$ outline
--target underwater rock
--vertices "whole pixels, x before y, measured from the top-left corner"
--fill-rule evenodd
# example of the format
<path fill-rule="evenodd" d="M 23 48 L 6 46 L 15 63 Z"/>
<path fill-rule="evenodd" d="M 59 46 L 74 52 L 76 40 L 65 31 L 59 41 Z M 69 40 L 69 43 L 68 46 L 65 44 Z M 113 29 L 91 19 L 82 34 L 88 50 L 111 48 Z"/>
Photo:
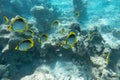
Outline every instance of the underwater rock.
<path fill-rule="evenodd" d="M 112 70 L 102 69 L 94 68 L 93 67 L 92 72 L 94 76 L 94 79 L 99 80 L 105 80 L 103 79 L 110 80 L 120 80 L 115 76 L 117 76 L 116 73 L 112 72 L 110 71 Z"/>
<path fill-rule="evenodd" d="M 76 53 L 82 56 L 86 54 L 87 52 L 87 45 L 85 45 L 84 40 L 84 38 L 82 36 L 80 37 L 79 38 L 76 49 L 77 50 Z"/>
<path fill-rule="evenodd" d="M 88 67 L 84 66 L 86 65 L 84 61 L 83 62 L 84 65 L 81 65 L 80 62 L 82 63 L 82 61 L 80 60 L 76 60 L 72 62 L 68 62 L 70 61 L 67 62 L 68 61 L 63 62 L 60 61 L 56 62 L 54 71 L 55 79 L 55 80 L 62 79 L 69 80 L 67 79 L 73 80 L 77 79 L 78 80 L 82 80 L 91 79 L 89 72 L 89 71 Z"/>
<path fill-rule="evenodd" d="M 93 44 L 101 44 L 103 40 L 104 41 L 104 39 L 103 39 L 101 33 L 99 32 L 97 27 L 95 25 L 94 27 L 90 29 L 90 36 L 88 37 L 88 41 L 89 41 Z"/>
<path fill-rule="evenodd" d="M 41 65 L 43 66 L 38 67 L 32 75 L 28 75 L 20 79 L 21 80 L 55 80 L 54 75 L 50 74 L 49 69 L 49 67 L 45 65 Z"/>
<path fill-rule="evenodd" d="M 8 29 L 8 25 L 2 24 L 0 26 L 0 33 L 1 35 L 0 36 L 8 34 L 10 34 L 10 31 Z"/>
<path fill-rule="evenodd" d="M 49 28 L 50 24 L 49 19 L 49 15 L 47 15 L 51 12 L 43 6 L 34 6 L 31 10 L 31 12 L 36 19 L 36 27 L 41 31 L 39 32 L 44 32 L 50 29 L 50 26 Z"/>
<path fill-rule="evenodd" d="M 75 51 L 72 50 L 72 48 L 68 49 L 68 50 L 63 48 L 60 44 L 61 43 L 65 40 L 68 35 L 69 34 L 58 36 L 54 38 L 54 36 L 58 35 L 59 33 L 54 34 L 49 34 L 49 38 L 46 42 L 40 43 L 38 44 L 37 40 L 40 36 L 39 37 L 37 32 L 35 36 L 36 37 L 33 37 L 36 42 L 35 43 L 35 49 L 31 49 L 31 50 L 26 52 L 22 52 L 18 51 L 19 52 L 15 55 L 16 54 L 12 54 L 12 56 L 10 56 L 9 52 L 11 49 L 12 53 L 14 53 L 16 52 L 14 49 L 14 48 L 19 41 L 24 38 L 20 32 L 18 36 L 18 34 L 13 32 L 10 32 L 11 36 L 10 35 L 8 42 L 7 40 L 7 45 L 9 45 L 9 49 L 7 52 L 8 55 L 9 53 L 10 58 L 13 62 L 10 63 L 14 64 L 11 68 L 12 70 L 12 67 L 16 67 L 15 69 L 19 70 L 16 68 L 19 67 L 28 62 L 30 62 L 30 63 L 34 60 L 34 56 L 36 56 L 40 58 L 42 62 L 46 63 L 48 62 L 54 64 L 55 64 L 54 69 L 50 70 L 52 69 L 36 69 L 34 73 L 33 74 L 24 76 L 23 79 L 21 76 L 21 80 L 27 80 L 25 79 L 32 80 L 30 79 L 34 80 L 38 79 L 43 80 L 48 79 L 52 80 L 67 79 L 75 80 L 76 79 L 81 80 L 92 79 L 91 72 L 89 71 L 88 71 L 92 64 L 94 65 L 93 70 L 99 68 L 99 70 L 97 70 L 97 72 L 92 72 L 92 73 L 96 78 L 99 77 L 100 72 L 106 68 L 106 63 L 104 58 L 103 57 L 99 57 L 88 55 L 91 54 L 99 55 L 92 51 L 91 52 L 87 51 L 90 50 L 89 44 L 93 45 L 90 47 L 93 48 L 93 46 L 97 46 L 94 48 L 98 50 L 99 53 L 101 51 L 101 47 L 105 44 L 102 44 L 101 42 L 98 44 L 93 44 L 93 43 L 88 41 L 86 45 L 86 43 L 85 39 L 89 38 L 84 36 L 86 35 L 77 35 L 76 37 L 78 40 L 74 47 L 75 49 Z M 74 58 L 73 62 L 66 62 L 62 63 L 58 61 L 57 62 L 58 58 L 59 55 L 58 52 L 62 54 L 59 58 L 61 58 L 66 55 L 68 59 L 68 55 L 70 56 L 69 57 L 75 53 L 75 55 L 78 55 L 82 57 L 88 56 L 88 60 L 89 66 L 87 66 L 87 63 L 81 60 L 80 61 L 76 61 Z M 91 33 L 95 31 L 97 32 L 96 30 L 92 30 Z M 96 74 L 98 72 L 98 74 L 99 75 L 95 76 Z M 104 39 L 102 37 L 100 41 Z M 23 54 L 23 53 L 27 53 L 28 54 Z M 19 61 L 20 62 L 15 62 L 17 61 Z M 86 34 L 87 36 L 89 35 L 87 34 Z M 38 66 L 41 67 L 41 65 Z M 13 72 L 14 73 L 18 71 Z M 33 53 L 35 54 L 30 54 Z M 68 53 L 70 54 L 66 54 L 67 53 Z M 90 61 L 89 59 L 90 56 Z M 86 57 L 85 59 L 87 60 Z M 43 67 L 45 68 L 45 66 Z M 74 75 L 73 73 L 74 71 Z M 14 60 L 15 58 L 15 61 Z M 45 60 L 42 60 L 43 59 Z"/>
<path fill-rule="evenodd" d="M 102 66 L 106 67 L 106 63 L 104 59 L 105 58 L 99 57 L 90 57 L 90 58 L 94 65 L 101 66 Z"/>
<path fill-rule="evenodd" d="M 120 30 L 116 29 L 115 28 L 112 32 L 112 34 L 115 38 L 120 39 Z"/>
<path fill-rule="evenodd" d="M 58 15 L 55 13 L 55 10 L 50 10 L 50 9 L 46 7 L 41 5 L 42 6 L 34 6 L 31 10 L 31 12 L 36 19 L 36 26 L 39 30 L 41 32 L 45 32 L 49 30 L 50 30 L 51 27 L 50 27 L 53 20 L 58 18 L 54 15 Z"/>
<path fill-rule="evenodd" d="M 120 40 L 119 40 L 113 36 L 112 37 L 111 33 L 107 34 L 102 34 L 102 36 L 105 42 L 105 45 L 107 45 L 112 49 L 119 49 L 120 47 Z"/>
<path fill-rule="evenodd" d="M 10 65 L 4 65 L 0 64 L 0 79 L 2 77 L 3 78 L 8 77 L 9 73 L 8 72 L 8 66 Z"/>
<path fill-rule="evenodd" d="M 103 33 L 111 33 L 113 29 L 109 26 L 111 25 L 104 25 L 100 26 L 101 31 L 100 29 L 100 31 Z"/>
<path fill-rule="evenodd" d="M 12 35 L 12 33 L 9 33 L 11 32 L 6 29 L 1 29 L 0 32 L 1 36 L 0 34 L 0 46 L 2 49 L 1 51 L 2 53 L 9 48 L 8 47 L 7 44 L 8 46 L 8 41 L 9 41 Z"/>
<path fill-rule="evenodd" d="M 16 17 L 11 20 L 10 24 L 6 25 L 4 24 L 0 25 L 0 76 L 0 80 L 6 80 L 10 78 L 10 80 L 120 80 L 118 79 L 120 72 L 120 62 L 118 58 L 120 57 L 118 56 L 114 58 L 118 60 L 115 60 L 109 55 L 116 55 L 116 53 L 114 54 L 113 49 L 117 50 L 120 49 L 120 43 L 119 36 L 120 38 L 119 30 L 112 30 L 111 27 L 112 25 L 107 24 L 107 19 L 104 19 L 104 16 L 100 16 L 101 19 L 98 19 L 99 17 L 95 15 L 87 14 L 87 8 L 92 8 L 93 11 L 90 13 L 95 13 L 96 9 L 94 10 L 93 8 L 96 3 L 92 4 L 92 7 L 87 7 L 87 0 L 73 0 L 73 5 L 70 5 L 66 3 L 65 4 L 69 5 L 69 7 L 73 7 L 74 5 L 74 10 L 73 12 L 74 16 L 68 17 L 69 15 L 62 12 L 64 16 L 58 15 L 60 14 L 59 10 L 57 10 L 56 6 L 51 6 L 51 1 L 53 0 L 33 0 L 29 0 L 24 2 L 24 0 L 18 1 L 20 0 L 9 0 L 11 1 L 6 3 L 6 0 L 1 0 L 0 2 L 2 2 L 0 7 L 1 9 L 0 12 L 0 17 L 4 15 L 10 17 L 16 14 L 22 16 L 24 16 L 22 14 L 27 17 L 28 21 L 32 21 L 28 24 L 26 20 L 20 19 L 20 23 L 22 20 L 22 24 L 17 23 L 17 29 L 22 27 L 21 26 L 25 24 L 24 28 L 25 27 L 22 31 L 18 30 L 20 31 L 13 30 L 13 26 L 14 20 Z M 87 15 L 92 15 L 90 16 L 89 17 L 90 21 L 97 22 L 97 19 L 99 23 L 100 24 L 93 24 L 92 22 L 85 23 L 87 19 Z M 114 64 L 114 68 L 113 71 L 108 67 L 111 62 L 111 60 Z M 85 27 L 90 27 L 88 26 L 94 26 L 93 29 L 85 29 L 81 29 Z M 3 7 L 7 6 L 3 4 L 3 2 L 8 5 L 10 3 L 10 7 L 6 7 L 9 9 L 2 8 Z M 59 3 L 55 3 L 64 5 L 64 0 Z M 32 15 L 28 15 L 31 13 L 27 13 L 25 12 L 30 12 L 30 8 L 31 10 Z M 52 23 L 56 22 L 58 27 L 57 27 Z M 72 15 L 72 10 L 69 11 L 64 11 L 67 12 L 71 12 Z M 90 17 L 94 16 L 95 20 Z M 71 0 L 67 1 L 72 3 L 72 1 Z M 24 6 L 27 7 L 23 10 Z M 8 67 L 7 64 L 11 64 Z M 102 5 L 100 1 L 100 5 Z M 95 26 L 93 25 L 97 25 L 97 27 Z M 68 48 L 65 47 L 68 46 Z M 115 72 L 113 72 L 114 71 L 115 68 Z M 24 4 L 27 3 L 26 5 Z M 13 14 L 10 13 L 12 12 Z M 28 14 L 27 16 L 25 15 Z M 113 31 L 112 33 L 110 32 Z"/>
<path fill-rule="evenodd" d="M 31 75 L 26 76 L 20 79 L 21 80 L 55 80 L 53 76 L 54 75 L 52 75 L 48 73 L 37 72 L 35 73 L 34 73 Z"/>
<path fill-rule="evenodd" d="M 70 29 L 72 29 L 69 31 L 73 31 L 77 33 L 77 32 L 81 33 L 80 24 L 76 22 L 77 23 L 72 23 L 69 28 Z"/>
<path fill-rule="evenodd" d="M 117 74 L 111 70 L 108 69 L 105 61 L 102 57 L 91 57 L 92 63 L 93 61 L 92 73 L 96 80 L 105 80 L 103 79 L 110 80 L 117 80 L 118 78 L 117 79 Z M 96 66 L 96 67 L 95 68 L 95 66 Z"/>
<path fill-rule="evenodd" d="M 86 29 L 82 30 L 81 31 L 81 35 L 85 36 L 85 38 L 88 34 L 89 33 L 88 30 L 84 30 Z"/>

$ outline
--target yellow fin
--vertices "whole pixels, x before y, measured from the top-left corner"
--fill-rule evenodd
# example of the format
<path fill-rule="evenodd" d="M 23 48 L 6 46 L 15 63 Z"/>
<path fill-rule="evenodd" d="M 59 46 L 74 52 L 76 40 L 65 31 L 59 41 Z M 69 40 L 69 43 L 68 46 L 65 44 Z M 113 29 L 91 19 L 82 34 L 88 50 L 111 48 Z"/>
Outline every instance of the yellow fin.
<path fill-rule="evenodd" d="M 74 46 L 77 42 L 77 40 L 78 42 L 77 37 L 75 32 L 70 32 L 67 36 L 65 41 L 63 42 L 63 46 L 68 45 L 66 46 L 70 46 L 67 48 L 71 48 L 74 47 Z M 72 43 L 68 44 L 68 39 L 72 36 L 74 36 L 74 41 Z"/>
<path fill-rule="evenodd" d="M 40 36 L 40 38 L 38 40 L 39 43 L 42 43 L 42 38 L 45 37 L 45 41 L 44 42 L 48 41 L 48 34 L 44 33 L 43 32 Z"/>
<path fill-rule="evenodd" d="M 95 35 L 95 32 L 92 32 L 88 37 L 88 41 L 91 41 L 93 36 Z"/>
<path fill-rule="evenodd" d="M 5 24 L 8 24 L 9 20 L 8 17 L 4 16 L 3 19 L 4 17 Z"/>
<path fill-rule="evenodd" d="M 76 17 L 80 17 L 80 12 L 75 10 L 74 12 L 75 16 Z"/>
<path fill-rule="evenodd" d="M 16 45 L 15 50 L 18 50 L 18 46 L 17 47 Z"/>
<path fill-rule="evenodd" d="M 51 24 L 51 28 L 54 28 L 56 23 L 57 27 L 61 26 L 60 25 L 60 21 L 58 20 L 54 20 Z"/>
<path fill-rule="evenodd" d="M 110 53 L 111 52 L 108 52 L 106 58 L 106 64 L 108 64 L 109 63 Z"/>

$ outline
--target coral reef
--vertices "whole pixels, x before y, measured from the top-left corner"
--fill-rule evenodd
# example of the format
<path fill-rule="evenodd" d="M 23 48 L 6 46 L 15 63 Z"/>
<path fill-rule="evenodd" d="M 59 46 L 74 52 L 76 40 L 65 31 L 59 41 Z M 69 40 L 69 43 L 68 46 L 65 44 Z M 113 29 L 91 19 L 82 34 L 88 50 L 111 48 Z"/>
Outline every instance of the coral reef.
<path fill-rule="evenodd" d="M 112 49 L 110 49 L 108 45 L 107 47 L 102 37 L 95 26 L 93 29 L 87 31 L 91 32 L 85 36 L 80 33 L 83 32 L 71 24 L 71 26 L 75 27 L 74 29 L 68 29 L 68 32 L 70 32 L 74 30 L 78 30 L 77 33 L 81 34 L 80 35 L 77 35 L 78 41 L 72 48 L 66 49 L 58 44 L 64 42 L 66 36 L 68 35 L 62 35 L 62 34 L 58 37 L 54 38 L 53 35 L 54 34 L 49 34 L 49 38 L 46 42 L 42 43 L 37 42 L 37 40 L 39 37 L 37 31 L 33 31 L 36 32 L 34 37 L 33 38 L 35 42 L 35 46 L 31 49 L 28 51 L 23 52 L 19 51 L 15 51 L 15 48 L 18 42 L 22 39 L 27 38 L 27 36 L 17 32 L 10 31 L 6 28 L 3 28 L 6 26 L 7 28 L 7 25 L 2 25 L 1 24 L 2 28 L 0 32 L 2 35 L 1 34 L 1 39 L 2 39 L 0 43 L 2 47 L 0 57 L 1 69 L 3 65 L 5 69 L 3 69 L 2 69 L 1 73 L 5 73 L 1 75 L 1 79 L 4 79 L 4 75 L 5 77 L 5 78 L 17 80 L 18 79 L 22 76 L 24 76 L 26 77 L 21 78 L 21 80 L 25 80 L 25 79 L 29 80 L 33 79 L 32 80 L 40 79 L 44 80 L 48 79 L 53 80 L 63 79 L 78 80 L 85 80 L 89 79 L 104 80 L 102 79 L 111 80 L 117 80 L 117 74 L 107 67 L 106 59 L 107 55 L 108 52 L 112 53 Z M 26 70 L 26 72 L 24 74 L 20 75 L 24 69 L 25 67 L 23 66 L 26 66 L 26 68 L 33 67 L 33 70 Z M 29 73 L 34 73 L 28 76 L 25 76 L 25 75 Z M 40 66 L 40 69 L 37 69 L 34 71 L 35 68 L 39 68 Z M 56 30 L 55 34 L 59 34 Z M 16 77 L 13 76 L 17 73 Z M 45 64 L 44 67 L 41 65 Z M 4 36 L 3 35 L 7 35 L 6 37 Z M 29 66 L 25 65 L 28 64 L 29 64 Z M 9 69 L 6 70 L 6 67 L 7 68 Z M 31 28 L 31 30 L 33 26 L 34 27 L 33 25 Z M 4 43 L 6 44 L 1 44 Z"/>
<path fill-rule="evenodd" d="M 70 10 L 61 13 L 64 8 L 60 10 L 55 6 L 54 6 L 47 0 L 47 2 L 44 0 L 28 0 L 28 4 L 26 5 L 27 2 L 23 0 L 19 1 L 20 0 L 11 0 L 7 2 L 5 0 L 1 0 L 1 2 L 5 2 L 5 6 L 6 5 L 10 4 L 10 12 L 5 9 L 4 5 L 0 12 L 0 17 L 7 14 L 8 17 L 12 18 L 8 24 L 3 22 L 0 26 L 0 80 L 119 80 L 120 78 L 120 40 L 120 30 L 115 28 L 111 25 L 107 19 L 99 16 L 95 17 L 98 13 L 94 11 L 89 11 L 92 7 L 87 5 L 93 4 L 94 7 L 93 1 L 90 2 L 86 0 L 71 0 L 67 2 L 73 2 L 73 5 L 69 6 L 66 3 L 64 4 L 61 2 L 62 7 L 67 6 L 66 10 L 74 6 L 74 11 Z M 111 4 L 112 0 L 106 1 L 102 0 L 105 5 L 105 7 L 109 8 L 108 4 Z M 102 3 L 100 2 L 96 4 L 101 7 Z M 22 18 L 17 23 L 16 18 Z M 27 8 L 23 10 L 25 4 Z M 72 11 L 70 14 L 64 14 L 69 12 Z M 109 15 L 104 15 L 104 17 L 111 16 Z M 112 6 L 112 10 L 116 8 Z M 25 28 L 21 30 L 21 26 Z M 105 10 L 105 13 L 110 10 Z M 94 15 L 89 15 L 94 12 Z M 0 8 L 3 6 L 0 2 L 1 5 Z M 88 28 L 83 28 L 85 26 Z M 98 2 L 97 0 L 94 1 Z M 25 18 L 22 17 L 25 16 Z"/>
<path fill-rule="evenodd" d="M 39 29 L 40 33 L 44 32 L 48 32 L 46 31 L 50 30 L 51 26 L 50 26 L 52 22 L 53 21 L 57 19 L 57 16 L 55 15 L 59 15 L 56 10 L 57 9 L 51 8 L 53 7 L 39 6 L 34 6 L 31 10 L 31 12 L 35 18 L 36 20 L 36 25 L 35 26 Z"/>

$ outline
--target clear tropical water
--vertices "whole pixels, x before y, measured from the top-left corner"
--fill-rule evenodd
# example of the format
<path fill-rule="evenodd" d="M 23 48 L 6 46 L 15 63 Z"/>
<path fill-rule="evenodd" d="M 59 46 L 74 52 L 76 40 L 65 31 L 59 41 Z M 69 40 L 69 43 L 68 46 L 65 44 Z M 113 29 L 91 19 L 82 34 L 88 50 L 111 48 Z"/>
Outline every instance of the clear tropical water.
<path fill-rule="evenodd" d="M 0 80 L 120 80 L 120 0 L 0 0 Z M 23 22 L 17 20 L 22 17 Z M 15 49 L 17 45 L 21 49 Z M 29 43 L 24 42 L 27 39 Z M 13 31 L 17 29 L 17 32 Z"/>

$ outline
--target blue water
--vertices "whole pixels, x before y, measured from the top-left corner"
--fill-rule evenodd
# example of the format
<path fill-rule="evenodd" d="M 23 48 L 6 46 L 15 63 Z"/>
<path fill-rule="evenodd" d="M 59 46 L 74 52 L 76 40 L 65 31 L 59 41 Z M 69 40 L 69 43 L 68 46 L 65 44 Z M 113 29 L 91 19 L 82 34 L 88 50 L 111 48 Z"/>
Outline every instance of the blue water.
<path fill-rule="evenodd" d="M 106 67 L 112 70 L 118 74 L 120 80 L 120 68 L 119 64 L 120 60 L 119 61 L 120 55 L 120 43 L 120 0 L 0 0 L 0 54 L 0 64 L 1 64 L 5 65 L 10 64 L 9 71 L 10 69 L 10 74 L 9 76 L 11 80 L 20 80 L 20 78 L 33 73 L 35 71 L 36 67 L 40 66 L 42 61 L 47 63 L 49 64 L 53 64 L 52 66 L 55 67 L 55 62 L 58 58 L 62 60 L 61 56 L 64 55 L 63 58 L 70 58 L 78 56 L 78 60 L 80 56 L 76 55 L 77 52 L 75 54 L 71 54 L 76 51 L 81 51 L 77 54 L 82 54 L 82 51 L 84 52 L 83 54 L 88 55 L 84 57 L 81 58 L 86 58 L 83 60 L 87 62 L 91 62 L 88 56 L 99 56 L 97 55 L 102 54 L 103 49 L 102 51 L 98 52 L 93 49 L 97 46 L 95 45 L 96 43 L 98 47 L 97 41 L 93 40 L 90 44 L 86 38 L 92 37 L 91 34 L 92 34 L 92 30 L 90 31 L 88 30 L 94 27 L 98 29 L 98 34 L 102 35 L 102 39 L 103 41 L 100 40 L 100 46 L 104 46 L 101 48 L 108 48 L 108 51 L 112 52 L 111 53 L 110 62 L 108 66 Z M 16 30 L 23 30 L 25 31 L 20 31 L 23 33 L 15 33 L 7 29 L 4 30 L 5 27 L 6 29 L 13 20 L 18 15 L 22 17 L 27 23 L 25 23 L 17 21 L 13 24 L 13 29 Z M 68 30 L 73 22 L 77 23 L 76 24 L 72 26 L 76 28 L 71 28 L 71 31 L 75 32 L 77 36 L 77 38 L 80 44 L 75 45 L 76 49 L 72 48 L 69 44 L 73 44 L 75 40 L 76 37 L 73 36 L 68 39 L 66 39 L 66 34 L 70 33 L 69 32 Z M 43 33 L 48 34 L 48 41 L 51 40 L 47 47 L 43 47 L 47 44 L 46 37 L 43 36 L 40 43 L 37 42 L 37 38 L 40 38 L 40 34 L 42 34 Z M 19 44 L 20 39 L 26 39 L 26 38 L 34 41 L 32 48 L 29 46 L 32 45 L 28 42 L 22 43 L 24 44 Z M 32 32 L 26 32 L 28 31 L 23 29 L 25 29 L 27 24 L 28 24 L 29 28 L 29 30 L 33 31 L 34 35 L 33 36 L 29 36 L 27 35 L 32 35 Z M 21 51 L 25 49 L 26 52 L 15 51 L 14 48 L 17 44 L 18 46 Z M 8 24 L 5 24 L 5 21 L 2 19 L 5 15 L 9 20 Z M 60 47 L 60 45 L 63 40 L 67 40 L 67 44 Z M 99 41 L 99 40 L 98 35 L 96 36 L 90 39 L 90 40 L 95 39 Z M 1 71 L 0 74 L 0 79 L 6 76 L 8 72 L 4 75 L 1 76 Z M 53 24 L 51 23 L 55 21 L 56 19 L 59 23 Z M 62 32 L 62 28 L 65 28 L 66 33 Z M 92 55 L 88 52 L 92 52 L 98 53 L 94 55 L 93 53 Z M 62 36 L 63 38 L 61 39 L 61 34 L 57 34 L 60 33 L 64 33 Z M 81 29 L 85 34 L 86 35 L 82 35 Z M 14 76 L 17 72 L 17 77 L 12 76 Z M 51 28 L 51 25 L 55 26 L 53 27 L 55 28 Z M 45 42 L 46 41 L 45 45 L 41 44 Z M 56 39 L 59 39 L 58 42 L 60 42 L 59 44 Z M 7 43 L 9 46 L 5 47 Z M 62 51 L 60 53 L 56 53 L 60 51 Z M 1 53 L 3 52 L 7 53 L 5 54 Z M 20 54 L 22 53 L 28 53 L 26 54 Z M 62 54 L 64 53 L 69 53 L 67 54 Z M 77 30 L 80 28 L 81 30 Z M 28 49 L 32 49 L 29 51 Z M 93 63 L 91 63 L 90 68 L 92 64 Z M 23 72 L 25 69 L 25 73 Z M 74 13 L 77 12 L 77 14 Z M 69 48 L 68 50 L 66 49 Z M 65 75 L 64 71 L 63 72 Z"/>
<path fill-rule="evenodd" d="M 3 21 L 3 17 L 4 15 L 9 17 L 10 18 L 14 17 L 16 15 L 21 15 L 25 17 L 26 18 L 32 17 L 31 13 L 30 11 L 33 6 L 38 5 L 43 5 L 50 6 L 47 4 L 51 4 L 53 6 L 57 7 L 58 11 L 62 11 L 60 12 L 64 15 L 61 16 L 67 15 L 67 17 L 70 17 L 72 14 L 74 9 L 75 8 L 73 7 L 77 5 L 73 5 L 73 0 L 65 0 L 67 1 L 61 0 L 50 0 L 46 1 L 42 0 L 13 0 L 8 1 L 6 0 L 1 0 L 0 3 L 0 23 L 4 22 Z M 78 4 L 80 5 L 84 5 L 86 10 L 86 14 L 84 14 L 81 16 L 83 20 L 85 20 L 81 22 L 87 21 L 86 22 L 86 24 L 91 24 L 89 23 L 93 24 L 92 23 L 94 24 L 94 20 L 95 21 L 99 19 L 103 19 L 103 18 L 107 21 L 109 22 L 112 27 L 119 27 L 118 25 L 120 24 L 119 19 L 120 21 L 120 13 L 119 15 L 120 11 L 120 0 L 99 0 L 101 1 L 95 0 L 76 0 L 78 6 Z M 81 8 L 83 7 L 79 7 L 79 11 Z M 88 16 L 86 17 L 82 17 L 83 16 Z M 81 3 L 82 2 L 84 3 Z M 8 6 L 10 7 L 7 7 Z M 81 13 L 82 15 L 82 12 Z"/>

